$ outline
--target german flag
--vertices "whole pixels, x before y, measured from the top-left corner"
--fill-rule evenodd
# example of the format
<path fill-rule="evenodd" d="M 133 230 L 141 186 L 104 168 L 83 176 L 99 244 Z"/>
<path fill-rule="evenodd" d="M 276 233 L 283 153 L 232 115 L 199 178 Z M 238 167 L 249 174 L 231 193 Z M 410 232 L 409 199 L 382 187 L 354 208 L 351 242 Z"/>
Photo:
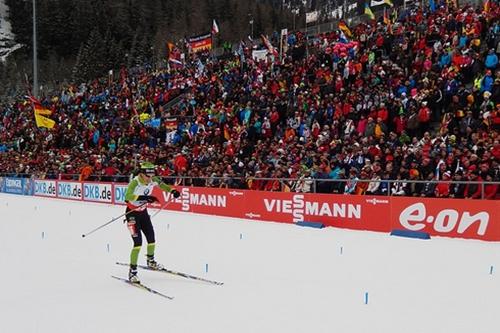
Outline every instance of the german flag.
<path fill-rule="evenodd" d="M 342 20 L 338 23 L 338 27 L 348 38 L 352 37 L 352 33 L 346 23 Z"/>
<path fill-rule="evenodd" d="M 33 106 L 34 113 L 40 115 L 51 115 L 52 113 L 52 111 L 42 106 L 39 100 L 32 96 L 28 96 L 27 98 L 32 102 Z"/>
<path fill-rule="evenodd" d="M 42 128 L 42 127 L 52 129 L 55 125 L 55 121 L 46 117 L 43 116 L 35 113 L 35 119 L 37 127 Z"/>
<path fill-rule="evenodd" d="M 489 13 L 491 9 L 491 0 L 486 0 L 483 5 L 483 12 L 485 13 Z"/>
<path fill-rule="evenodd" d="M 391 19 L 390 21 L 389 16 L 385 8 L 384 9 L 383 16 L 383 20 L 384 24 L 389 25 L 391 24 Z"/>
<path fill-rule="evenodd" d="M 42 106 L 40 102 L 35 98 L 32 96 L 28 96 L 28 99 L 32 102 L 33 106 L 34 114 L 37 127 L 41 128 L 42 127 L 52 129 L 55 125 L 55 121 L 49 118 L 43 116 L 47 115 L 51 115 L 52 111 Z"/>

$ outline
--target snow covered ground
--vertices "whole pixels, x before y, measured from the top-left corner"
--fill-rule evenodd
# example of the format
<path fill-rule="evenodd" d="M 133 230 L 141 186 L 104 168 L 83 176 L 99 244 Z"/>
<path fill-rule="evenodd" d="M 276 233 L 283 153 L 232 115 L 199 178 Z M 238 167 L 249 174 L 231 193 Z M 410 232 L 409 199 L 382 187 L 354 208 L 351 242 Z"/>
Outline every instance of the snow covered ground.
<path fill-rule="evenodd" d="M 8 55 L 22 46 L 23 45 L 15 43 L 14 39 L 14 35 L 12 34 L 11 27 L 10 23 L 8 19 L 8 8 L 5 3 L 5 0 L 0 0 L 0 61 L 5 61 Z"/>
<path fill-rule="evenodd" d="M 243 220 L 166 212 L 162 212 L 153 219 L 157 236 L 157 259 L 171 269 L 225 282 L 224 286 L 216 286 L 155 272 L 141 271 L 140 277 L 144 283 L 174 297 L 172 302 L 110 278 L 112 274 L 126 276 L 127 268 L 115 265 L 115 261 L 127 261 L 131 244 L 126 226 L 120 220 L 83 239 L 81 235 L 123 213 L 123 207 L 0 194 L 0 332 L 122 332 L 376 332 L 433 332 L 495 332 L 499 330 L 500 286 L 500 244 L 439 238 L 428 241 L 394 238 L 385 234 L 334 229 L 312 229 L 283 224 L 250 222 Z M 144 261 L 144 247 L 139 260 Z"/>

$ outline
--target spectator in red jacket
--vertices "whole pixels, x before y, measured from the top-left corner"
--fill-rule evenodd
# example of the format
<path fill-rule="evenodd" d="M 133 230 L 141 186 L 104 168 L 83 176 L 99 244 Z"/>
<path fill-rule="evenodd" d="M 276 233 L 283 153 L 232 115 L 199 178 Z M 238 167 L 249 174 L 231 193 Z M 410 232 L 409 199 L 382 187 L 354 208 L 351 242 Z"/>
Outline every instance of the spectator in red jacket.
<path fill-rule="evenodd" d="M 450 184 L 449 182 L 451 178 L 451 173 L 447 170 L 443 175 L 443 180 L 438 183 L 436 187 L 435 194 L 437 198 L 446 198 L 449 196 L 450 192 Z"/>
<path fill-rule="evenodd" d="M 480 199 L 482 196 L 482 180 L 480 176 L 479 175 L 479 171 L 475 169 L 469 173 L 469 181 L 472 182 L 467 184 L 464 191 L 465 195 L 465 199 Z"/>
<path fill-rule="evenodd" d="M 485 184 L 484 187 L 484 191 L 485 191 L 484 195 L 484 199 L 492 200 L 496 199 L 499 194 L 499 188 L 498 184 Z M 485 179 L 488 182 L 492 182 L 493 178 L 491 173 L 487 173 Z"/>

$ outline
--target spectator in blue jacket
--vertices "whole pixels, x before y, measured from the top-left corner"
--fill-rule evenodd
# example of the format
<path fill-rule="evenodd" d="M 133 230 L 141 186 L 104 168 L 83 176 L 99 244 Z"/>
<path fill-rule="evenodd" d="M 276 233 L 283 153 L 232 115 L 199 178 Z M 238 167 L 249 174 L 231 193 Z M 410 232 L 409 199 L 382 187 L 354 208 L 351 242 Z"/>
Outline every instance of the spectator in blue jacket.
<path fill-rule="evenodd" d="M 495 53 L 493 49 L 490 49 L 488 55 L 486 56 L 485 63 L 486 68 L 489 69 L 493 70 L 497 67 L 498 63 L 498 57 Z"/>
<path fill-rule="evenodd" d="M 481 90 L 479 91 L 483 92 L 486 91 L 491 92 L 494 81 L 494 79 L 492 76 L 491 70 L 487 70 L 486 73 L 481 82 Z"/>
<path fill-rule="evenodd" d="M 451 57 L 449 53 L 447 52 L 441 55 L 439 62 L 440 67 L 442 68 L 448 66 L 451 62 Z"/>

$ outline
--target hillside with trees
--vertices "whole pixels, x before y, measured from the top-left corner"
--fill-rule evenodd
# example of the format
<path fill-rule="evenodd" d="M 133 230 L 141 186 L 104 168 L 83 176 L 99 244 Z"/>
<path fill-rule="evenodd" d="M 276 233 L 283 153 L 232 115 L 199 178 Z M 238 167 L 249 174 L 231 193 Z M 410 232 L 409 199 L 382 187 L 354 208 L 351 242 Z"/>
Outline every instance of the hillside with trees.
<path fill-rule="evenodd" d="M 292 25 L 293 15 L 290 10 L 290 6 L 284 6 L 281 0 L 146 0 L 37 0 L 38 32 L 38 51 L 40 66 L 40 83 L 49 87 L 56 86 L 64 81 L 82 81 L 105 75 L 109 69 L 116 69 L 123 65 L 129 66 L 160 63 L 165 59 L 167 42 L 173 42 L 180 46 L 184 38 L 210 31 L 213 19 L 217 20 L 221 31 L 216 40 L 218 47 L 225 43 L 233 43 L 250 35 L 253 28 L 253 34 L 256 38 L 262 33 L 270 34 L 284 27 Z M 24 45 L 4 62 L 0 62 L 0 95 L 11 95 L 15 92 L 24 89 L 31 76 L 32 38 L 32 2 L 21 0 L 4 0 L 9 9 L 9 20 L 17 43 Z M 249 23 L 253 19 L 253 27 Z"/>

